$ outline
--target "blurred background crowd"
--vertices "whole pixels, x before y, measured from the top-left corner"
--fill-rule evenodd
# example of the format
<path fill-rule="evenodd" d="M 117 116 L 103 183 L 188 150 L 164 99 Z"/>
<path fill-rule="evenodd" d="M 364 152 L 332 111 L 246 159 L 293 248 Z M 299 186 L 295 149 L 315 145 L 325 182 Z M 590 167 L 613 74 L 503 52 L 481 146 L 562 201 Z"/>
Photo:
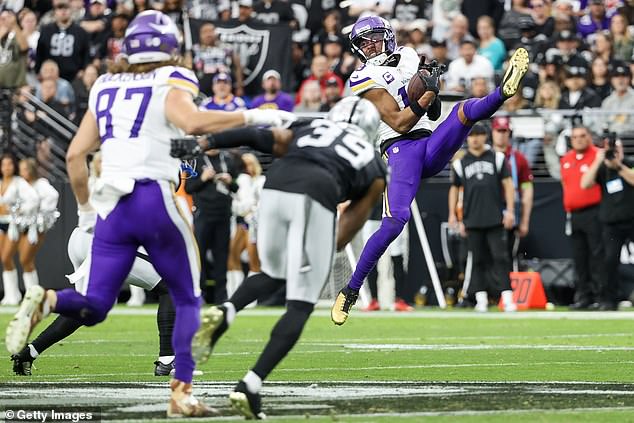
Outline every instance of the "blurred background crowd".
<path fill-rule="evenodd" d="M 609 137 L 620 139 L 621 162 L 634 151 L 634 92 L 632 85 L 634 42 L 634 0 L 137 0 L 0 0 L 0 110 L 1 150 L 22 158 L 35 157 L 39 175 L 65 182 L 64 152 L 87 107 L 88 93 L 98 76 L 120 57 L 125 28 L 138 12 L 155 8 L 170 15 L 182 31 L 184 64 L 195 70 L 201 84 L 200 106 L 210 109 L 276 108 L 303 113 L 327 112 L 340 97 L 350 95 L 346 80 L 360 63 L 350 52 L 347 34 L 358 16 L 377 13 L 392 22 L 398 44 L 412 46 L 421 55 L 448 65 L 442 83 L 441 97 L 448 106 L 465 97 L 483 97 L 500 81 L 506 60 L 519 45 L 528 49 L 532 65 L 519 95 L 505 103 L 502 119 L 485 128 L 489 142 L 522 171 L 513 175 L 519 201 L 528 209 L 527 216 L 518 215 L 513 233 L 520 238 L 528 236 L 531 204 L 525 199 L 533 177 L 558 181 L 568 169 L 562 160 L 570 151 L 583 156 L 594 143 L 601 146 Z M 253 206 L 235 206 L 240 174 L 250 196 L 256 198 L 261 170 L 256 158 L 215 153 L 198 162 L 198 176 L 183 186 L 193 197 L 193 219 L 198 229 L 220 227 L 222 231 L 200 230 L 198 235 L 206 261 L 216 263 L 214 276 L 205 276 L 234 288 L 236 276 L 221 276 L 240 269 L 240 253 L 249 243 L 247 215 L 253 215 Z M 252 59 L 262 53 L 257 43 L 248 44 L 249 33 L 243 33 L 246 48 L 237 48 L 235 36 L 232 43 L 223 42 L 222 30 L 243 25 L 258 30 L 281 27 L 291 34 L 288 49 L 276 50 L 276 38 L 267 39 L 273 54 L 288 59 L 288 67 L 253 66 Z M 590 294 L 584 291 L 574 299 L 580 309 L 600 301 L 606 309 L 614 309 L 618 295 L 602 296 L 594 284 Z M 570 221 L 576 211 L 601 205 L 601 192 L 593 198 L 594 204 L 567 202 L 564 190 L 564 205 Z M 575 127 L 587 128 L 588 144 L 582 148 L 572 142 Z M 231 214 L 238 219 L 240 249 L 228 240 L 237 229 L 229 230 Z M 251 271 L 258 271 L 257 255 L 249 260 Z M 574 257 L 578 266 L 591 245 Z M 591 242 L 604 244 L 600 229 Z M 397 295 L 397 302 L 406 297 L 411 304 L 413 295 Z M 630 195 L 623 202 L 609 207 L 627 207 Z M 575 269 L 581 279 L 589 270 Z M 585 196 L 587 192 L 575 190 L 572 196 Z M 448 168 L 437 177 L 447 180 Z M 620 247 L 631 235 L 624 235 Z"/>

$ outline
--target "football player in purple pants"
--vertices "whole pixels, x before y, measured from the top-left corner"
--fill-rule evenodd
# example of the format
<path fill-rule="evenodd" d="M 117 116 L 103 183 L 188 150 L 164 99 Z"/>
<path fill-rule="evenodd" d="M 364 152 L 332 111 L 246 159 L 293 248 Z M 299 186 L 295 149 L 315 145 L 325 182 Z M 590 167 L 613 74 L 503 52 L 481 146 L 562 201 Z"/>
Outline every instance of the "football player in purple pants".
<path fill-rule="evenodd" d="M 179 210 L 173 194 L 178 175 L 175 171 L 182 162 L 170 156 L 170 139 L 189 133 L 208 133 L 249 124 L 264 125 L 279 125 L 295 117 L 287 112 L 256 110 L 230 112 L 198 110 L 193 100 L 198 93 L 198 83 L 193 71 L 180 66 L 178 29 L 168 16 L 158 11 L 144 11 L 129 24 L 124 41 L 124 50 L 127 60 L 116 64 L 109 72 L 99 77 L 90 91 L 89 107 L 69 148 L 66 159 L 70 182 L 81 211 L 94 207 L 99 216 L 95 227 L 88 276 L 82 294 L 70 288 L 57 292 L 36 286 L 29 288 L 19 310 L 7 328 L 6 345 L 10 353 L 18 353 L 24 346 L 34 326 L 51 312 L 73 318 L 88 326 L 102 322 L 115 303 L 120 289 L 134 262 L 137 248 L 144 247 L 156 271 L 166 283 L 176 311 L 172 342 L 175 358 L 175 375 L 170 384 L 172 395 L 166 411 L 169 417 L 191 417 L 206 416 L 217 413 L 192 395 L 192 377 L 195 365 L 191 349 L 192 339 L 199 326 L 200 298 L 198 251 L 190 226 Z M 86 155 L 100 148 L 102 153 L 102 173 L 89 199 Z"/>
<path fill-rule="evenodd" d="M 391 177 L 384 195 L 384 216 L 380 227 L 369 239 L 362 252 L 355 270 L 348 285 L 341 290 L 331 310 L 331 318 L 336 325 L 344 324 L 355 301 L 364 280 L 391 243 L 401 232 L 411 215 L 410 206 L 418 190 L 421 179 L 431 177 L 443 169 L 462 144 L 474 123 L 490 117 L 501 107 L 505 100 L 515 95 L 528 68 L 528 52 L 523 48 L 517 49 L 511 58 L 501 86 L 482 99 L 467 99 L 457 104 L 443 122 L 432 132 L 431 121 L 440 118 L 440 102 L 437 96 L 440 73 L 437 69 L 431 69 L 431 74 L 420 74 L 426 85 L 426 90 L 419 99 L 408 98 L 407 91 L 411 78 L 419 72 L 420 59 L 413 48 L 396 46 L 395 35 L 389 23 L 383 18 L 376 16 L 368 16 L 359 19 L 353 27 L 350 36 L 352 50 L 364 64 L 350 76 L 350 86 L 353 93 L 371 101 L 378 108 L 382 121 L 378 130 L 381 149 L 391 171 Z"/>

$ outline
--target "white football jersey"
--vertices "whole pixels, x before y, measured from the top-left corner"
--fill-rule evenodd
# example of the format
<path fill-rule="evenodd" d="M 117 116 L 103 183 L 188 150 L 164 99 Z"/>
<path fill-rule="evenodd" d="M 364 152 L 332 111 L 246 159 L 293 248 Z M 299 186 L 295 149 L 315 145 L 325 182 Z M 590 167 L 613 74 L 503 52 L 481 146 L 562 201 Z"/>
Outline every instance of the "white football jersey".
<path fill-rule="evenodd" d="M 349 84 L 353 94 L 360 96 L 364 92 L 377 88 L 384 88 L 395 99 L 401 110 L 409 106 L 410 102 L 407 96 L 407 88 L 410 80 L 417 71 L 420 59 L 418 55 L 414 49 L 409 47 L 398 47 L 392 56 L 399 56 L 398 63 L 394 66 L 385 66 L 363 65 L 351 75 Z M 397 137 L 403 136 L 381 120 L 379 131 L 379 138 L 381 142 Z M 426 129 L 431 131 L 432 127 L 431 122 L 425 114 L 411 130 Z"/>
<path fill-rule="evenodd" d="M 102 179 L 130 178 L 137 180 L 143 179 L 168 180 L 177 183 L 180 159 L 170 157 L 170 139 L 183 136 L 185 132 L 176 127 L 167 120 L 165 109 L 166 97 L 170 89 L 175 88 L 187 91 L 194 97 L 198 95 L 198 82 L 194 73 L 186 68 L 171 66 L 165 66 L 150 72 L 141 74 L 126 73 L 112 74 L 105 74 L 98 78 L 90 92 L 89 107 L 96 119 L 101 140 L 102 162 Z"/>

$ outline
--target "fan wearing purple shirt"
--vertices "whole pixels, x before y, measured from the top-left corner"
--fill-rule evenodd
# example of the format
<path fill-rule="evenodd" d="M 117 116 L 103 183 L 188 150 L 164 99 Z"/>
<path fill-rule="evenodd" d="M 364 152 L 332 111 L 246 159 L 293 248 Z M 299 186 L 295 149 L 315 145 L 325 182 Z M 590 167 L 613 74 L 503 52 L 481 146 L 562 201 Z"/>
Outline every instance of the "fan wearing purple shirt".
<path fill-rule="evenodd" d="M 262 81 L 263 94 L 254 98 L 251 104 L 251 108 L 272 109 L 277 109 L 292 112 L 294 105 L 294 100 L 292 96 L 286 93 L 281 90 L 281 75 L 275 70 L 272 69 L 267 71 L 263 74 Z"/>

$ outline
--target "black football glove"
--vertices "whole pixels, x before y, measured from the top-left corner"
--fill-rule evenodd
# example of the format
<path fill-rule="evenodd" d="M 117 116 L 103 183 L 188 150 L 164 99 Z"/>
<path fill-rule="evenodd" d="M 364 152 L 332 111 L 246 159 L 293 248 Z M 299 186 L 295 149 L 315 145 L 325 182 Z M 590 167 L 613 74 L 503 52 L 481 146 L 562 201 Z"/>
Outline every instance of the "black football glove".
<path fill-rule="evenodd" d="M 439 76 L 432 73 L 429 75 L 424 74 L 419 70 L 418 72 L 419 76 L 425 83 L 426 87 L 426 91 L 432 91 L 437 95 L 440 89 L 440 85 Z"/>
<path fill-rule="evenodd" d="M 418 69 L 419 69 L 418 73 L 420 78 L 425 82 L 428 91 L 433 91 L 437 95 L 439 92 L 440 86 L 440 82 L 439 78 L 446 70 L 446 66 L 438 63 L 436 60 L 432 60 L 430 63 L 426 63 L 426 56 L 421 56 Z M 422 70 L 427 70 L 430 75 L 426 75 L 419 71 Z"/>
<path fill-rule="evenodd" d="M 196 137 L 184 137 L 182 138 L 175 138 L 171 139 L 170 155 L 175 158 L 178 158 L 182 160 L 190 160 L 196 157 L 204 151 L 204 150 L 200 145 Z"/>

